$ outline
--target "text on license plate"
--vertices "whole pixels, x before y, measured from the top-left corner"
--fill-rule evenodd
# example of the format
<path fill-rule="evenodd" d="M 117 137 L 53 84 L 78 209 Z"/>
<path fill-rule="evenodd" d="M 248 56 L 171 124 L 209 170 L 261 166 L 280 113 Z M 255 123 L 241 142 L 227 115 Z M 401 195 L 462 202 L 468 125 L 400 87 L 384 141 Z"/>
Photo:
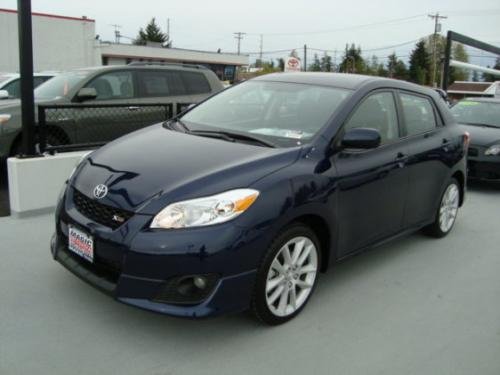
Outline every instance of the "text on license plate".
<path fill-rule="evenodd" d="M 94 244 L 92 236 L 89 235 L 75 228 L 76 227 L 69 226 L 68 240 L 68 244 L 69 250 L 77 254 L 87 260 L 93 263 L 94 249 Z"/>

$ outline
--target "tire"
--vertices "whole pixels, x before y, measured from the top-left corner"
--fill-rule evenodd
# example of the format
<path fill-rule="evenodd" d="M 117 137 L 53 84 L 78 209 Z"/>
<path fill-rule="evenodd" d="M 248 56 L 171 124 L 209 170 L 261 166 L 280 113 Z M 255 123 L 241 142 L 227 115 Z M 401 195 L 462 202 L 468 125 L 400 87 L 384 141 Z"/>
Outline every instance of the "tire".
<path fill-rule="evenodd" d="M 429 235 L 438 238 L 444 237 L 450 233 L 454 226 L 458 213 L 460 201 L 460 183 L 454 178 L 452 178 L 447 185 L 441 197 L 438 209 L 435 215 L 435 219 L 434 223 L 425 228 L 425 232 Z"/>
<path fill-rule="evenodd" d="M 252 300 L 252 309 L 257 318 L 268 325 L 277 325 L 287 322 L 299 314 L 307 303 L 314 290 L 321 263 L 321 248 L 317 237 L 311 229 L 303 224 L 298 223 L 285 228 L 272 243 L 265 255 L 257 274 Z"/>

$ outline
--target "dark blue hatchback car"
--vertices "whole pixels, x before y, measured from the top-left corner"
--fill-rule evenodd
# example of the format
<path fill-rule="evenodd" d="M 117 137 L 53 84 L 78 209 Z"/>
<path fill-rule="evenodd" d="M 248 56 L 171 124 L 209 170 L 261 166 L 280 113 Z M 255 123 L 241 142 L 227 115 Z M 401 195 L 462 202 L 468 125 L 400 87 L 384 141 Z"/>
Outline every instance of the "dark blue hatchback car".
<path fill-rule="evenodd" d="M 296 316 L 305 306 L 315 287 L 318 275 L 336 261 L 351 256 L 388 239 L 423 228 L 432 235 L 440 237 L 450 233 L 465 195 L 467 135 L 458 127 L 439 96 L 431 90 L 400 81 L 355 75 L 320 73 L 269 74 L 235 86 L 218 94 L 171 121 L 149 127 L 119 139 L 92 153 L 77 166 L 61 195 L 56 212 L 56 231 L 51 244 L 53 257 L 74 274 L 124 303 L 166 314 L 194 318 L 251 309 L 267 324 L 280 324 Z"/>

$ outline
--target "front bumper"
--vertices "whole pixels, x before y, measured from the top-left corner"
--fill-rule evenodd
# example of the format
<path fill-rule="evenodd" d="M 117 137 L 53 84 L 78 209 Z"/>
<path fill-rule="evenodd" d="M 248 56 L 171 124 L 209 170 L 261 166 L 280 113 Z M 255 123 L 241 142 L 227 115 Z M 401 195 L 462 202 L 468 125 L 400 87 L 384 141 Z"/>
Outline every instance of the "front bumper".
<path fill-rule="evenodd" d="M 52 257 L 67 269 L 80 278 L 101 291 L 124 303 L 152 311 L 181 317 L 198 318 L 245 310 L 249 307 L 257 268 L 263 250 L 267 248 L 265 229 L 248 231 L 233 225 L 227 224 L 190 230 L 168 231 L 158 231 L 144 230 L 144 226 L 150 219 L 146 217 L 135 217 L 116 230 L 105 228 L 93 223 L 71 207 L 69 199 L 63 199 L 67 202 L 59 205 L 56 215 L 56 231 L 51 242 Z M 218 275 L 216 281 L 204 299 L 195 303 L 172 303 L 163 300 L 159 302 L 158 297 L 173 278 L 184 275 L 199 275 L 212 274 Z M 68 250 L 68 228 L 70 224 L 92 235 L 94 239 L 94 263 L 89 262 Z"/>
<path fill-rule="evenodd" d="M 468 178 L 472 179 L 490 181 L 500 181 L 500 156 L 488 156 L 484 155 L 486 148 L 473 146 L 469 148 L 468 165 Z"/>

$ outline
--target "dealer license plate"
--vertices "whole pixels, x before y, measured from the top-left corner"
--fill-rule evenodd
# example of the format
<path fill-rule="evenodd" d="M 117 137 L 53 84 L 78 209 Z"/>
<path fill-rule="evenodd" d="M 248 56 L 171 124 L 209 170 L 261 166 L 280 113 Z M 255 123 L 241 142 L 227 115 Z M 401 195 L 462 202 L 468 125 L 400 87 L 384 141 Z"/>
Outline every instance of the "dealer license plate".
<path fill-rule="evenodd" d="M 92 237 L 84 232 L 72 226 L 69 226 L 69 234 L 68 238 L 69 250 L 77 254 L 88 261 L 93 262 L 94 252 L 94 242 Z"/>

